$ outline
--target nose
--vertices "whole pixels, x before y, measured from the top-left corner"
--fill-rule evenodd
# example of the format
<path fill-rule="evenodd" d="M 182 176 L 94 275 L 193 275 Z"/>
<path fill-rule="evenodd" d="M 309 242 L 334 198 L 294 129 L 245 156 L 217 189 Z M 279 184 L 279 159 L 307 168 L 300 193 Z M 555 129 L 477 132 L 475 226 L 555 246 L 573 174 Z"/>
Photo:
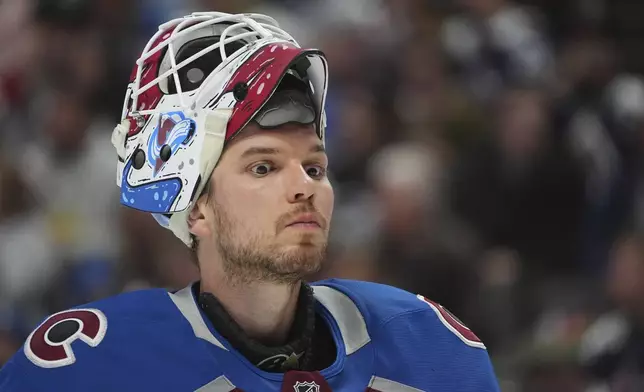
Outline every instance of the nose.
<path fill-rule="evenodd" d="M 306 172 L 300 163 L 298 163 L 290 166 L 287 171 L 286 188 L 286 196 L 289 203 L 296 203 L 314 199 L 315 194 L 314 185 L 314 181 Z"/>

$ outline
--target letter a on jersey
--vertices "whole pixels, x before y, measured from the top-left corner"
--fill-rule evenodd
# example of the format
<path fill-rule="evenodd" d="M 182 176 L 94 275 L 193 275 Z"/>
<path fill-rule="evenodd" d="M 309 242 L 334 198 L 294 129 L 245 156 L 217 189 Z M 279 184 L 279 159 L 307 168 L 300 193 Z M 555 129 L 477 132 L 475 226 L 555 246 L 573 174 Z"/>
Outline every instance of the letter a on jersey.
<path fill-rule="evenodd" d="M 92 347 L 98 346 L 105 336 L 107 329 L 107 319 L 101 311 L 96 309 L 73 309 L 60 312 L 51 316 L 32 332 L 25 342 L 24 351 L 27 358 L 37 366 L 45 368 L 56 368 L 73 364 L 76 359 L 71 344 L 78 339 Z"/>

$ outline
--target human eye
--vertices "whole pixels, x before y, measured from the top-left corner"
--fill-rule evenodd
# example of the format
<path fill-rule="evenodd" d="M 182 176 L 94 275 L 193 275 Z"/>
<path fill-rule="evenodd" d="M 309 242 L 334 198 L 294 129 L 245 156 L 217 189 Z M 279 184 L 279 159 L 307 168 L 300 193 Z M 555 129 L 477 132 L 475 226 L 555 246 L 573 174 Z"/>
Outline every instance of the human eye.
<path fill-rule="evenodd" d="M 254 176 L 259 177 L 263 177 L 267 175 L 274 170 L 275 170 L 275 166 L 272 163 L 268 162 L 262 162 L 251 165 L 249 168 L 249 170 Z"/>
<path fill-rule="evenodd" d="M 310 177 L 314 179 L 321 179 L 325 177 L 327 172 L 327 168 L 319 164 L 311 164 L 309 165 L 305 165 L 304 168 L 307 174 Z"/>

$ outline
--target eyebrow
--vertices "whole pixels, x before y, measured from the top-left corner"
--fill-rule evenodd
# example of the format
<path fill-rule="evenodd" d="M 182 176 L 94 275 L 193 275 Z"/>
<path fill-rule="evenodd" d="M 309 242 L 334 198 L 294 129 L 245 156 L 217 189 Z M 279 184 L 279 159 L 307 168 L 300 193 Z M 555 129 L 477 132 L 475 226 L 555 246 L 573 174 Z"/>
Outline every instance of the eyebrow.
<path fill-rule="evenodd" d="M 275 155 L 279 153 L 279 150 L 274 148 L 258 147 L 253 147 L 248 149 L 242 154 L 242 158 L 244 158 L 255 155 Z"/>
<path fill-rule="evenodd" d="M 244 158 L 255 155 L 274 155 L 279 154 L 280 150 L 276 148 L 258 147 L 251 147 L 242 153 L 242 158 Z M 313 146 L 310 150 L 310 152 L 315 153 L 325 153 L 325 148 L 323 144 L 320 143 Z"/>

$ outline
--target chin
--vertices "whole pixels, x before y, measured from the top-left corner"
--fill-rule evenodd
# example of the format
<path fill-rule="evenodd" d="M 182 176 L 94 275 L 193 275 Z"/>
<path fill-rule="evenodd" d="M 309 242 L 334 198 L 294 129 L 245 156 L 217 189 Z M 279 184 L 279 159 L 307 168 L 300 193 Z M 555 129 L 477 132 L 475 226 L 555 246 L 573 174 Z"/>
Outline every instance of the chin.
<path fill-rule="evenodd" d="M 318 253 L 323 252 L 326 248 L 326 241 L 322 241 L 318 239 L 310 238 L 301 238 L 300 239 L 286 244 L 283 249 L 288 252 L 295 252 Z"/>
<path fill-rule="evenodd" d="M 291 265 L 286 268 L 294 270 L 298 269 L 306 273 L 315 272 L 320 268 L 325 258 L 326 245 L 317 243 L 307 242 L 303 242 L 301 243 L 289 245 L 283 248 L 282 253 L 283 257 L 281 262 Z"/>
<path fill-rule="evenodd" d="M 287 245 L 283 248 L 283 252 L 291 257 L 299 258 L 300 257 L 318 257 L 323 256 L 326 247 L 322 244 L 310 242 L 301 242 L 299 243 Z"/>

